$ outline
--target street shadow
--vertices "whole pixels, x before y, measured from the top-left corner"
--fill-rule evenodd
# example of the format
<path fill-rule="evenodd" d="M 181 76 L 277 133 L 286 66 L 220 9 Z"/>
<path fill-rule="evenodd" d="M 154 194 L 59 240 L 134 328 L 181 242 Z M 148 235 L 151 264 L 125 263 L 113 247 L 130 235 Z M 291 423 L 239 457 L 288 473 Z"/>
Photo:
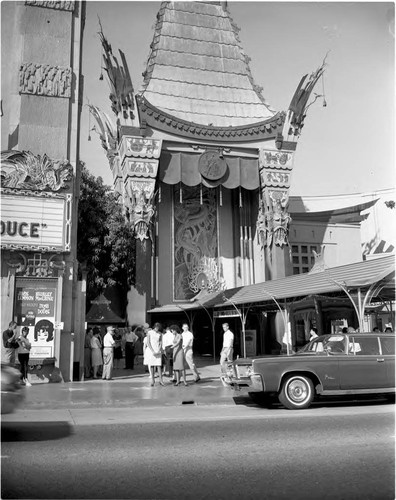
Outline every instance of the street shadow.
<path fill-rule="evenodd" d="M 1 438 L 2 442 L 21 442 L 44 441 L 56 440 L 65 438 L 71 435 L 72 431 L 71 425 L 66 421 L 46 421 L 44 422 L 3 422 L 1 425 Z"/>
<path fill-rule="evenodd" d="M 349 395 L 347 396 L 338 396 L 322 398 L 316 398 L 311 404 L 310 408 L 336 408 L 361 406 L 362 407 L 366 406 L 385 405 L 395 404 L 394 398 L 390 397 L 367 395 L 363 395 L 358 397 Z M 234 396 L 233 399 L 236 405 L 241 405 L 251 407 L 258 407 L 270 409 L 280 409 L 284 410 L 286 408 L 278 401 L 277 397 L 273 397 L 256 393 L 251 393 L 238 396 Z"/>
<path fill-rule="evenodd" d="M 372 395 L 362 395 L 358 397 L 352 395 L 348 396 L 334 396 L 334 398 L 328 397 L 324 398 L 320 398 L 315 399 L 311 406 L 316 407 L 324 408 L 328 407 L 340 407 L 363 406 L 367 406 L 395 404 L 395 402 L 392 398 L 379 395 L 377 397 Z"/>

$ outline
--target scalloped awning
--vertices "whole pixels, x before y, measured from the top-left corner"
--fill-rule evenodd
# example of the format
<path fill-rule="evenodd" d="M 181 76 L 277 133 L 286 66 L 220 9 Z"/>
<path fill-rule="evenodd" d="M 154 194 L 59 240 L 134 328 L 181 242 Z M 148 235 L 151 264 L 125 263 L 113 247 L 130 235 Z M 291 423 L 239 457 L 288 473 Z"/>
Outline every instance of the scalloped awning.
<path fill-rule="evenodd" d="M 161 155 L 159 171 L 159 180 L 165 183 L 173 185 L 181 182 L 188 186 L 195 186 L 201 183 L 208 187 L 215 187 L 221 184 L 224 188 L 231 189 L 242 187 L 248 190 L 254 190 L 260 187 L 258 164 L 258 159 L 234 157 L 224 157 L 228 167 L 225 176 L 217 182 L 211 182 L 206 180 L 199 172 L 198 166 L 200 154 L 194 154 L 175 152 L 166 152 Z"/>

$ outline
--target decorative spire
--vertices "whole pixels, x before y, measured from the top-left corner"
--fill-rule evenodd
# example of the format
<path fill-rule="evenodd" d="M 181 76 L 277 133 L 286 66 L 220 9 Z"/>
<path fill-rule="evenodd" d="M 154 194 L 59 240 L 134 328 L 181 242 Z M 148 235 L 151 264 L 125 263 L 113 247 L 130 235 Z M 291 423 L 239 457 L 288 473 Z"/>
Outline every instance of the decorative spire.
<path fill-rule="evenodd" d="M 111 46 L 104 35 L 101 23 L 99 18 L 100 31 L 98 33 L 102 44 L 104 68 L 107 74 L 111 92 L 109 96 L 112 104 L 112 109 L 117 117 L 128 121 L 132 119 L 132 125 L 136 126 L 134 110 L 135 110 L 134 91 L 129 71 L 124 53 L 120 50 L 121 65 L 113 54 Z"/>

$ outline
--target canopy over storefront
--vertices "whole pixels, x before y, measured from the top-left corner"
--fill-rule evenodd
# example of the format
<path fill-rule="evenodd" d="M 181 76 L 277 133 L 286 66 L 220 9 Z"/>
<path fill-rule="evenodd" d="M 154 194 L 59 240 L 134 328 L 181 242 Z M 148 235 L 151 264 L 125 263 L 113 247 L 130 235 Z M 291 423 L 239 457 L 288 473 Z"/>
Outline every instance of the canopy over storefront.
<path fill-rule="evenodd" d="M 159 176 L 160 181 L 172 185 L 180 182 L 188 186 L 195 186 L 201 183 L 208 187 L 214 187 L 221 184 L 224 188 L 231 189 L 242 187 L 248 190 L 258 189 L 260 185 L 259 176 L 258 159 L 234 157 L 227 156 L 225 159 L 226 168 L 223 177 L 215 183 L 208 182 L 201 174 L 199 168 L 200 154 L 176 153 L 167 152 L 162 154 L 161 158 Z"/>
<path fill-rule="evenodd" d="M 171 307 L 175 307 L 179 310 L 189 310 L 202 307 L 209 308 L 215 308 L 224 307 L 228 304 L 237 306 L 247 304 L 270 302 L 274 299 L 279 300 L 293 299 L 310 295 L 349 291 L 360 289 L 367 289 L 376 284 L 383 283 L 382 292 L 390 300 L 394 300 L 395 293 L 395 254 L 391 254 L 367 261 L 329 268 L 320 272 L 295 275 L 284 278 L 216 292 L 191 303 L 175 304 L 157 307 L 147 312 L 152 313 L 164 313 L 169 312 Z"/>

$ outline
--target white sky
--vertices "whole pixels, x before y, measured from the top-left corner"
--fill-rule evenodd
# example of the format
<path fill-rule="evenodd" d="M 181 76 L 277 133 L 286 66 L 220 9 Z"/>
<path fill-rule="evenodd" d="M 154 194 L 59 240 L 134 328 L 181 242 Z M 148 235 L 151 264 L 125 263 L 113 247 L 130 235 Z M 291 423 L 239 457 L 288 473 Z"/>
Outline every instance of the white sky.
<path fill-rule="evenodd" d="M 291 191 L 291 195 L 326 195 L 369 192 L 395 186 L 394 141 L 394 93 L 394 2 L 247 2 L 228 2 L 231 15 L 239 27 L 242 47 L 251 60 L 250 67 L 256 84 L 264 88 L 263 95 L 275 111 L 286 110 L 302 75 L 316 70 L 329 50 L 324 81 L 327 107 L 323 107 L 320 98 L 309 110 L 296 152 Z M 98 15 L 101 20 L 105 36 L 112 46 L 114 55 L 120 49 L 125 53 L 135 90 L 140 90 L 160 1 L 88 1 L 83 50 L 84 104 L 95 104 L 115 119 L 110 107 L 109 90 L 106 80 L 99 81 L 101 62 L 101 46 L 97 34 L 99 30 Z M 81 157 L 95 176 L 102 176 L 107 184 L 112 185 L 112 175 L 98 135 L 91 132 L 92 141 L 88 141 L 88 108 L 84 106 L 82 117 Z M 322 84 L 320 80 L 315 92 L 322 93 Z M 96 123 L 91 116 L 91 127 Z"/>

